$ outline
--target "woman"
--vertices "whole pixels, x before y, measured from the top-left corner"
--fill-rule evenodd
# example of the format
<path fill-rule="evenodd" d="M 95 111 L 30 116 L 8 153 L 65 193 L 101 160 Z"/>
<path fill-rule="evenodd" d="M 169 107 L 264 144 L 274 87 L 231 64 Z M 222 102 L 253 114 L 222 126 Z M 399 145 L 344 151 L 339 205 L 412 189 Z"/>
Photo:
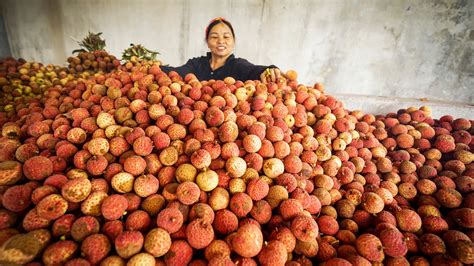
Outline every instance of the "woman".
<path fill-rule="evenodd" d="M 269 66 L 255 65 L 242 58 L 235 58 L 233 52 L 235 45 L 235 35 L 231 23 L 220 17 L 212 20 L 206 29 L 205 34 L 207 44 L 210 51 L 207 55 L 190 59 L 186 64 L 179 67 L 161 66 L 162 70 L 166 72 L 175 71 L 183 77 L 189 73 L 194 73 L 199 80 L 211 80 L 209 79 L 222 80 L 229 76 L 241 81 L 261 79 L 264 82 L 272 81 L 273 82 L 277 81 L 281 76 L 280 70 L 274 65 Z"/>

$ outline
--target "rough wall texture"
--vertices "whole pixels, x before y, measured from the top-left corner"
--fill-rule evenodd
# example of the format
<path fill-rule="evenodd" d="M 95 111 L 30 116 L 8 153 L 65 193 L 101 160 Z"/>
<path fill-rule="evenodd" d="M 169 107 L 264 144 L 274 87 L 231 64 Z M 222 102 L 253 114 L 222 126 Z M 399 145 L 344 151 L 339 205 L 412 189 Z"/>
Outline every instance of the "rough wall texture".
<path fill-rule="evenodd" d="M 171 65 L 183 64 L 188 58 L 204 54 L 207 50 L 204 40 L 204 28 L 212 17 L 224 16 L 233 23 L 237 36 L 235 54 L 257 64 L 276 64 L 282 69 L 294 69 L 298 71 L 300 82 L 309 85 L 318 81 L 324 82 L 330 93 L 405 97 L 474 103 L 474 0 L 374 0 L 358 1 L 328 0 L 282 0 L 278 1 L 260 0 L 165 0 L 161 1 L 143 0 L 90 0 L 78 1 L 56 0 L 3 0 L 1 6 L 13 55 L 47 63 L 64 64 L 67 57 L 77 46 L 75 41 L 84 37 L 88 31 L 102 32 L 107 41 L 107 49 L 118 57 L 131 41 L 161 52 L 160 60 Z"/>

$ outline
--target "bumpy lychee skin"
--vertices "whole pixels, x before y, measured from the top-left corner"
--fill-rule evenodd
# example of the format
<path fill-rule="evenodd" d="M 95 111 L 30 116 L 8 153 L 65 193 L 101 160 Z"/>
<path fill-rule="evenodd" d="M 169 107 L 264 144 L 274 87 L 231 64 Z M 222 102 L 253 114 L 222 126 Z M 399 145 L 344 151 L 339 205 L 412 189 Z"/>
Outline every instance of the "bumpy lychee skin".
<path fill-rule="evenodd" d="M 52 239 L 52 235 L 50 231 L 47 229 L 37 229 L 39 230 L 35 230 L 28 232 L 28 235 L 32 236 L 37 240 L 39 241 L 41 251 L 42 251 L 47 247 L 45 246 L 49 245 Z"/>
<path fill-rule="evenodd" d="M 445 243 L 448 247 L 452 245 L 455 242 L 459 240 L 466 240 L 470 241 L 470 238 L 464 233 L 460 231 L 454 230 L 448 230 L 442 234 L 442 238 Z"/>
<path fill-rule="evenodd" d="M 244 175 L 247 168 L 247 164 L 246 164 L 245 160 L 239 157 L 233 156 L 227 160 L 225 164 L 225 168 L 230 176 L 233 178 L 239 178 L 243 176 Z"/>
<path fill-rule="evenodd" d="M 4 193 L 2 199 L 2 204 L 5 209 L 15 212 L 20 212 L 28 208 L 31 203 L 31 199 L 32 189 L 25 185 L 17 185 L 8 188 Z"/>
<path fill-rule="evenodd" d="M 89 261 L 83 258 L 75 258 L 73 259 L 68 261 L 63 265 L 66 266 L 89 266 L 92 264 Z M 32 266 L 34 265 L 30 265 L 28 266 Z"/>
<path fill-rule="evenodd" d="M 282 201 L 279 207 L 280 213 L 281 216 L 286 220 L 290 220 L 297 216 L 298 215 L 303 212 L 303 207 L 301 201 L 300 201 L 296 199 L 287 199 Z"/>
<path fill-rule="evenodd" d="M 135 210 L 129 214 L 128 215 L 125 224 L 126 229 L 129 230 L 133 230 L 131 231 L 137 230 L 143 232 L 147 231 L 148 230 L 151 223 L 151 219 L 149 214 L 146 212 L 142 210 Z"/>
<path fill-rule="evenodd" d="M 126 158 L 123 164 L 124 166 L 124 170 L 129 173 L 135 176 L 139 175 L 145 171 L 146 165 L 146 161 L 141 156 L 133 155 L 127 158 Z"/>
<path fill-rule="evenodd" d="M 384 248 L 384 250 L 385 254 L 393 257 L 404 256 L 405 256 L 408 250 L 408 249 L 405 243 L 403 234 L 397 229 L 393 228 L 388 228 L 383 230 L 382 230 L 378 236 Z"/>
<path fill-rule="evenodd" d="M 263 244 L 263 236 L 261 231 L 256 225 L 252 224 L 244 224 L 238 229 L 237 234 L 233 237 L 231 242 L 232 250 L 242 257 L 246 257 L 250 258 L 256 256 L 261 251 Z"/>
<path fill-rule="evenodd" d="M 0 264 L 5 265 L 18 265 L 25 264 L 33 260 L 37 256 L 41 249 L 40 241 L 30 234 L 16 234 L 16 235 L 9 237 L 2 246 L 0 250 Z"/>
<path fill-rule="evenodd" d="M 22 175 L 22 166 L 19 162 L 13 161 L 4 161 L 0 162 L 0 185 L 10 185 L 14 184 L 21 179 Z"/>
<path fill-rule="evenodd" d="M 43 180 L 47 177 L 53 174 L 53 165 L 51 161 L 49 158 L 42 156 L 35 156 L 25 161 L 23 165 L 23 172 L 26 177 L 31 180 Z"/>
<path fill-rule="evenodd" d="M 437 235 L 429 233 L 425 234 L 424 234 L 419 238 L 420 242 L 420 249 L 423 254 L 427 256 L 433 256 L 437 254 L 444 254 L 446 251 L 446 247 L 444 241 Z"/>
<path fill-rule="evenodd" d="M 196 183 L 188 181 L 187 181 L 178 185 L 176 193 L 178 200 L 182 203 L 186 205 L 191 205 L 197 202 L 199 199 L 201 192 L 201 191 Z"/>
<path fill-rule="evenodd" d="M 208 222 L 211 223 L 213 222 L 215 218 L 215 214 L 213 209 L 208 204 L 199 202 L 193 205 L 189 211 L 188 218 L 190 220 L 199 219 L 197 218 L 203 219 Z"/>
<path fill-rule="evenodd" d="M 449 251 L 452 255 L 460 261 L 465 264 L 473 264 L 474 262 L 474 247 L 473 243 L 469 240 L 459 240 L 455 242 L 450 246 L 448 246 Z"/>
<path fill-rule="evenodd" d="M 448 188 L 440 188 L 436 193 L 436 198 L 440 204 L 444 207 L 449 208 L 456 208 L 460 206 L 462 202 L 462 195 L 457 190 Z"/>
<path fill-rule="evenodd" d="M 459 226 L 463 228 L 467 228 L 472 229 L 474 228 L 474 209 L 468 208 L 461 208 L 453 210 L 449 214 L 449 216 L 453 218 L 454 222 Z"/>
<path fill-rule="evenodd" d="M 116 124 L 115 123 L 114 117 L 113 115 L 106 112 L 100 112 L 97 118 L 96 122 L 99 127 L 103 129 L 107 128 L 108 126 Z"/>
<path fill-rule="evenodd" d="M 148 232 L 145 238 L 144 245 L 144 249 L 149 253 L 155 257 L 160 257 L 166 254 L 169 250 L 171 246 L 172 241 L 171 240 L 170 234 L 165 230 L 161 228 L 154 228 Z"/>
<path fill-rule="evenodd" d="M 71 228 L 71 235 L 73 239 L 77 241 L 81 241 L 87 237 L 88 236 L 99 232 L 100 226 L 99 221 L 95 218 L 91 216 L 82 216 L 75 220 Z"/>
<path fill-rule="evenodd" d="M 144 238 L 142 234 L 138 231 L 125 231 L 118 235 L 114 242 L 116 251 L 119 256 L 125 259 L 127 259 L 138 253 L 142 249 L 144 242 Z"/>
<path fill-rule="evenodd" d="M 206 247 L 211 243 L 214 238 L 214 231 L 212 225 L 203 219 L 195 219 L 189 223 L 186 227 L 186 235 L 188 242 L 193 248 L 198 249 L 202 249 Z"/>
<path fill-rule="evenodd" d="M 308 242 L 304 242 L 297 240 L 294 252 L 297 254 L 299 254 L 303 255 L 307 257 L 315 257 L 317 254 L 319 250 L 319 245 L 317 240 L 315 239 Z"/>
<path fill-rule="evenodd" d="M 269 192 L 266 198 L 265 199 L 270 205 L 273 209 L 279 206 L 282 201 L 288 199 L 289 195 L 288 196 L 288 191 L 283 186 L 279 185 L 274 185 L 270 187 Z"/>
<path fill-rule="evenodd" d="M 62 236 L 67 237 L 69 237 L 71 232 L 72 225 L 74 222 L 76 218 L 74 214 L 65 214 L 54 221 L 52 228 L 52 235 L 57 238 Z"/>
<path fill-rule="evenodd" d="M 0 230 L 12 227 L 16 223 L 18 219 L 18 215 L 15 213 L 5 209 L 0 209 Z"/>
<path fill-rule="evenodd" d="M 107 193 L 103 191 L 95 191 L 90 194 L 81 204 L 81 210 L 83 214 L 87 215 L 96 216 L 100 216 L 101 214 L 101 206 L 104 200 L 104 199 L 108 197 Z"/>
<path fill-rule="evenodd" d="M 293 220 L 291 224 L 291 230 L 296 238 L 301 241 L 306 242 L 310 241 L 311 239 L 315 239 L 317 235 L 318 237 L 319 231 L 318 225 L 316 222 L 313 218 L 305 215 L 297 215 Z"/>
<path fill-rule="evenodd" d="M 87 138 L 87 134 L 85 130 L 81 128 L 73 128 L 69 130 L 67 134 L 67 140 L 72 143 L 75 144 L 80 144 L 84 143 Z"/>
<path fill-rule="evenodd" d="M 267 160 L 263 162 L 263 170 L 266 176 L 267 176 L 271 178 L 275 178 L 282 174 L 283 174 L 284 170 L 285 170 L 284 163 L 279 159 L 276 158 L 272 158 Z"/>
<path fill-rule="evenodd" d="M 76 242 L 69 240 L 61 240 L 48 246 L 44 252 L 42 258 L 44 265 L 61 265 L 65 263 L 69 260 L 74 257 L 78 249 L 78 245 Z"/>
<path fill-rule="evenodd" d="M 209 152 L 207 150 L 203 149 L 200 149 L 196 151 L 191 155 L 191 161 L 192 165 L 199 169 L 208 168 L 211 163 L 211 156 Z"/>
<path fill-rule="evenodd" d="M 101 262 L 100 266 L 101 265 L 114 265 L 121 266 L 126 265 L 126 260 L 122 259 L 120 256 L 116 255 L 112 255 L 107 257 Z"/>
<path fill-rule="evenodd" d="M 448 153 L 455 150 L 455 142 L 454 138 L 450 135 L 446 134 L 440 134 L 442 135 L 438 135 L 434 143 L 434 147 L 441 151 L 443 153 Z"/>
<path fill-rule="evenodd" d="M 253 218 L 258 222 L 261 224 L 265 224 L 269 222 L 272 216 L 272 210 L 270 205 L 267 201 L 263 200 L 259 200 L 254 203 L 252 209 L 250 213 Z"/>
<path fill-rule="evenodd" d="M 260 200 L 264 198 L 268 195 L 269 189 L 269 185 L 261 178 L 255 178 L 248 182 L 246 190 L 247 190 L 247 194 L 252 198 L 252 200 L 256 201 Z"/>
<path fill-rule="evenodd" d="M 89 141 L 87 147 L 89 152 L 93 155 L 98 156 L 104 156 L 109 150 L 110 146 L 108 140 L 104 138 L 100 137 L 96 138 L 93 138 L 90 142 Z"/>
<path fill-rule="evenodd" d="M 141 252 L 136 254 L 128 260 L 127 265 L 131 266 L 150 265 L 155 265 L 156 263 L 156 262 L 155 258 L 151 255 L 145 252 Z"/>
<path fill-rule="evenodd" d="M 62 186 L 61 190 L 61 194 L 67 201 L 71 202 L 78 203 L 86 199 L 87 197 L 91 193 L 92 187 L 91 182 L 86 178 L 76 178 L 68 181 Z"/>
<path fill-rule="evenodd" d="M 414 211 L 407 209 L 401 209 L 395 213 L 396 218 L 398 227 L 403 231 L 415 233 L 421 229 L 422 225 L 422 221 L 420 216 Z"/>
<path fill-rule="evenodd" d="M 103 225 L 102 230 L 103 233 L 108 236 L 109 240 L 110 239 L 113 243 L 119 234 L 120 235 L 124 230 L 124 224 L 122 221 L 118 220 L 111 220 L 113 221 L 108 221 Z"/>
<path fill-rule="evenodd" d="M 216 212 L 216 214 L 213 223 L 214 230 L 218 233 L 225 235 L 226 235 L 238 229 L 238 219 L 236 215 L 232 212 L 226 209 L 224 209 Z"/>
<path fill-rule="evenodd" d="M 114 194 L 104 199 L 101 206 L 101 212 L 104 217 L 105 218 L 109 220 L 116 220 L 120 218 L 124 213 L 128 207 L 128 201 L 126 197 L 122 195 L 116 194 Z"/>
<path fill-rule="evenodd" d="M 111 244 L 108 238 L 103 234 L 93 234 L 84 239 L 81 245 L 81 251 L 87 259 L 91 264 L 97 264 L 106 257 L 109 253 L 111 249 Z"/>
<path fill-rule="evenodd" d="M 36 205 L 43 199 L 49 195 L 58 193 L 58 191 L 55 187 L 48 185 L 44 185 L 34 189 L 31 195 L 31 199 L 32 203 Z"/>
<path fill-rule="evenodd" d="M 48 196 L 47 196 L 40 201 L 37 205 L 36 207 L 38 215 L 42 218 L 49 220 L 54 220 L 60 217 L 65 214 L 68 208 L 68 203 L 61 195 L 57 194 L 52 194 Z"/>
<path fill-rule="evenodd" d="M 176 147 L 172 146 L 171 146 L 162 150 L 159 154 L 159 160 L 163 165 L 167 166 L 171 166 L 175 164 L 178 161 L 179 157 L 179 152 Z"/>
<path fill-rule="evenodd" d="M 116 192 L 121 193 L 127 193 L 132 191 L 133 190 L 134 180 L 134 176 L 129 173 L 125 172 L 121 172 L 116 174 L 112 177 L 111 183 L 112 187 Z"/>
<path fill-rule="evenodd" d="M 285 245 L 287 252 L 290 253 L 295 249 L 296 243 L 296 238 L 288 227 L 280 227 L 272 231 L 269 238 L 271 240 L 277 240 L 281 242 Z"/>
<path fill-rule="evenodd" d="M 240 192 L 233 195 L 230 201 L 229 206 L 232 212 L 233 212 L 239 217 L 245 217 L 251 210 L 253 206 L 253 202 L 251 198 L 245 193 Z"/>
<path fill-rule="evenodd" d="M 173 241 L 169 250 L 164 257 L 164 262 L 165 260 L 166 265 L 187 265 L 191 262 L 193 255 L 193 248 L 184 240 L 175 240 L 177 241 Z"/>
<path fill-rule="evenodd" d="M 336 249 L 327 241 L 321 241 L 318 243 L 319 247 L 318 253 L 316 257 L 318 260 L 325 261 L 329 260 L 331 258 L 335 257 L 337 253 Z"/>
<path fill-rule="evenodd" d="M 93 156 L 87 160 L 86 167 L 87 172 L 95 177 L 104 173 L 108 165 L 108 162 L 105 156 Z"/>
<path fill-rule="evenodd" d="M 172 208 L 166 208 L 157 214 L 157 226 L 164 229 L 169 233 L 171 234 L 176 232 L 180 229 L 183 224 L 183 222 L 184 218 L 182 214 L 178 209 Z"/>
<path fill-rule="evenodd" d="M 367 259 L 372 262 L 381 262 L 385 259 L 385 255 L 383 251 L 383 246 L 379 238 L 372 234 L 366 233 L 359 236 L 356 241 L 356 248 L 360 255 L 361 255 Z"/>
<path fill-rule="evenodd" d="M 384 207 L 384 202 L 382 198 L 377 194 L 373 192 L 368 192 L 363 194 L 362 200 L 363 208 L 368 212 L 374 214 L 376 214 L 382 211 Z"/>
<path fill-rule="evenodd" d="M 430 216 L 423 217 L 422 220 L 423 225 L 423 229 L 425 232 L 438 234 L 448 230 L 449 226 L 446 220 L 441 217 L 429 215 Z"/>
<path fill-rule="evenodd" d="M 337 221 L 334 217 L 327 215 L 321 215 L 316 220 L 321 232 L 322 233 L 326 235 L 335 235 L 339 230 L 339 225 Z"/>
<path fill-rule="evenodd" d="M 143 198 L 145 198 L 157 192 L 159 188 L 159 181 L 154 175 L 150 174 L 145 174 L 147 175 L 142 175 L 136 178 L 134 182 L 134 192 L 139 196 Z"/>
<path fill-rule="evenodd" d="M 204 253 L 205 258 L 209 261 L 215 258 L 217 258 L 222 257 L 222 258 L 226 257 L 230 258 L 231 251 L 229 246 L 228 243 L 223 240 L 214 239 L 211 243 L 210 243 L 208 247 L 205 248 Z"/>
<path fill-rule="evenodd" d="M 260 264 L 265 266 L 268 265 L 268 266 L 273 265 L 285 265 L 287 258 L 288 255 L 286 251 L 285 245 L 281 242 L 277 240 L 271 240 L 264 246 L 258 256 L 258 260 Z"/>
<path fill-rule="evenodd" d="M 209 192 L 211 191 L 218 186 L 219 182 L 219 178 L 218 174 L 214 171 L 209 169 L 199 173 L 196 177 L 196 182 L 199 187 L 202 191 Z"/>

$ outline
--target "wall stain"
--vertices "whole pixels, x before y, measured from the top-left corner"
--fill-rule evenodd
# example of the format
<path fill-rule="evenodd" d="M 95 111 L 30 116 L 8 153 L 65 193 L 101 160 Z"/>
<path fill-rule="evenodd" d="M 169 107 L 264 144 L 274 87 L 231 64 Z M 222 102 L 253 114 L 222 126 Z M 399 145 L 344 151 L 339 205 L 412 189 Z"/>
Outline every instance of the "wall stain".
<path fill-rule="evenodd" d="M 459 71 L 469 74 L 470 76 L 474 76 L 474 61 L 473 50 L 470 48 L 468 48 L 464 50 L 464 52 L 461 57 L 461 60 L 458 66 Z"/>
<path fill-rule="evenodd" d="M 400 38 L 401 34 L 401 32 L 396 30 L 394 27 L 386 26 L 384 26 L 384 29 L 390 33 L 393 37 L 396 43 L 397 42 L 398 42 Z"/>

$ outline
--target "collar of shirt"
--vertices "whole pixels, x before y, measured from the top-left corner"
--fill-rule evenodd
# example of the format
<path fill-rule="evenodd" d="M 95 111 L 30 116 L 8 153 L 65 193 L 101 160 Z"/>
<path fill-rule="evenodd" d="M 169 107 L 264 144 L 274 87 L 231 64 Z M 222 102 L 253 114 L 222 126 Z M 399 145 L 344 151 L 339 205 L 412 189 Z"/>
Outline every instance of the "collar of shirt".
<path fill-rule="evenodd" d="M 223 66 L 220 67 L 214 70 L 213 71 L 210 64 L 211 56 L 212 56 L 210 52 L 207 52 L 206 56 L 206 60 L 207 64 L 208 67 L 211 72 L 215 72 L 226 66 L 227 64 L 235 58 L 234 54 L 231 54 L 226 60 Z"/>

